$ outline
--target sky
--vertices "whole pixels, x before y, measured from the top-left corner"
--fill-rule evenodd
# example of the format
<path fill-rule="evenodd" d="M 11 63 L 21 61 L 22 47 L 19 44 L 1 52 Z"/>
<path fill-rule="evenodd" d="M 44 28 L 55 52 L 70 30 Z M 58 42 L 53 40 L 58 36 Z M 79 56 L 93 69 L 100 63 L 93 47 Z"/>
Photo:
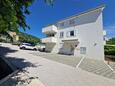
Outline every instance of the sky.
<path fill-rule="evenodd" d="M 30 27 L 32 29 L 28 30 L 27 28 L 26 33 L 27 33 L 35 36 L 41 38 L 45 37 L 43 33 L 42 32 L 42 28 L 47 25 L 50 24 L 54 23 L 55 22 L 65 18 L 79 13 L 87 10 L 90 9 L 94 8 L 103 4 L 107 5 L 106 6 L 104 10 L 103 11 L 103 24 L 104 28 L 107 32 L 107 36 L 108 38 L 115 37 L 115 0 L 55 0 L 54 5 L 52 6 L 50 6 L 45 3 L 44 4 L 44 0 L 35 0 L 33 4 L 29 8 L 29 9 L 31 13 L 30 15 L 26 16 L 27 17 L 26 19 L 27 23 Z M 25 32 L 22 29 L 19 31 Z"/>

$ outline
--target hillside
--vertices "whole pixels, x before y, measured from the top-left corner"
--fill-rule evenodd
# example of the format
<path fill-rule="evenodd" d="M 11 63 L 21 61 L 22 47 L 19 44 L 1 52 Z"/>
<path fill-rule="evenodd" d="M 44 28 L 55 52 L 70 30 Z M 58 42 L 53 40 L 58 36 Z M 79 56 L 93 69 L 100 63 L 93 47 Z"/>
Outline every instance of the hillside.
<path fill-rule="evenodd" d="M 36 37 L 26 33 L 19 32 L 18 34 L 19 36 L 19 40 L 20 42 L 24 42 L 35 43 L 33 44 L 37 43 L 40 43 L 40 39 Z"/>

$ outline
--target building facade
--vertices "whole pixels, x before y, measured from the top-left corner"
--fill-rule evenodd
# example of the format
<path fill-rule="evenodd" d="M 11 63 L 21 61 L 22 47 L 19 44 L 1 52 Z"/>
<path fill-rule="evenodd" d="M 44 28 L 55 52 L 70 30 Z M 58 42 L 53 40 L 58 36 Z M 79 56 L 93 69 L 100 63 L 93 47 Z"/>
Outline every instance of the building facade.
<path fill-rule="evenodd" d="M 103 19 L 102 17 L 104 6 L 100 6 L 100 7 L 95 8 L 83 13 L 69 17 L 54 24 L 47 26 L 42 29 L 42 31 L 46 36 L 46 37 L 42 39 L 42 42 L 46 44 L 46 52 L 57 53 L 69 55 L 73 55 L 77 57 L 78 56 L 83 56 L 87 58 L 97 59 L 100 60 L 104 60 L 104 38 L 103 38 L 105 34 L 103 34 Z"/>
<path fill-rule="evenodd" d="M 11 41 L 16 42 L 18 42 L 19 38 L 19 37 L 16 33 L 16 32 L 7 31 L 9 32 L 7 33 L 11 36 L 13 40 Z"/>

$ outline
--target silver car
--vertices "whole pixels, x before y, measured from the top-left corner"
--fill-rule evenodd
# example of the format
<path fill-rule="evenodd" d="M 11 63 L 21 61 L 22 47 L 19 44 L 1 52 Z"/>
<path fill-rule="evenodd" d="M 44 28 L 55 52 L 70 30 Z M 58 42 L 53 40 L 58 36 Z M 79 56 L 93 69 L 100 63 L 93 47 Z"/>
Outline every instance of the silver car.
<path fill-rule="evenodd" d="M 22 43 L 19 47 L 20 49 L 24 49 L 33 50 L 37 50 L 37 47 L 34 45 L 30 43 Z"/>

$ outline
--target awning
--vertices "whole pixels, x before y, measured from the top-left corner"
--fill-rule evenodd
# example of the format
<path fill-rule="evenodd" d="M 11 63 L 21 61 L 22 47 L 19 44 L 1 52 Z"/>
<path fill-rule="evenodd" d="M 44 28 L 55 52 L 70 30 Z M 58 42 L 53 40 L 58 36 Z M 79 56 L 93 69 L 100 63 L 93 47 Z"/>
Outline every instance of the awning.
<path fill-rule="evenodd" d="M 78 39 L 70 39 L 68 40 L 62 40 L 62 42 L 70 44 L 78 44 L 79 43 Z"/>

